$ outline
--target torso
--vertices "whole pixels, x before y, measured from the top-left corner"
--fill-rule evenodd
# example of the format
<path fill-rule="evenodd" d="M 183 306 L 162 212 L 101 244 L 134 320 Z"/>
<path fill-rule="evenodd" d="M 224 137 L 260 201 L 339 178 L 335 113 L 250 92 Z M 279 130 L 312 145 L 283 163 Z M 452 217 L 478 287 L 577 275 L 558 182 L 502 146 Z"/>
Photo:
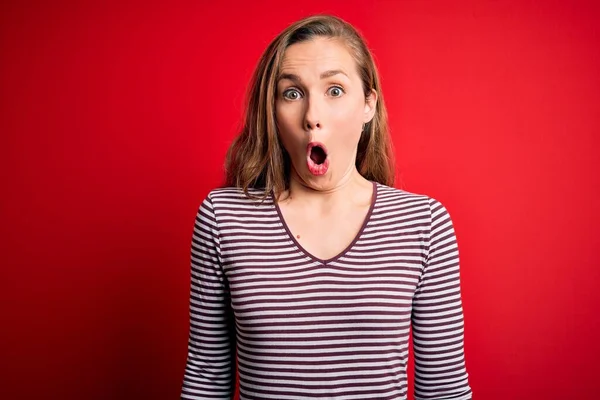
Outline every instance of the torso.
<path fill-rule="evenodd" d="M 431 379 L 430 385 L 452 384 L 455 394 L 463 390 L 465 394 L 450 397 L 458 399 L 470 399 L 462 354 L 452 354 L 463 333 L 459 286 L 456 279 L 446 277 L 447 272 L 433 276 L 434 287 L 427 290 L 421 302 L 415 301 L 418 285 L 431 279 L 424 275 L 428 260 L 433 217 L 437 226 L 451 225 L 449 217 L 430 198 L 377 184 L 372 209 L 360 208 L 356 198 L 347 202 L 357 205 L 354 214 L 348 206 L 345 213 L 333 212 L 335 216 L 304 234 L 304 250 L 293 237 L 271 195 L 263 200 L 251 200 L 236 188 L 215 189 L 204 202 L 197 216 L 192 245 L 192 282 L 191 313 L 196 341 L 189 341 L 198 358 L 193 367 L 205 363 L 200 356 L 219 360 L 219 368 L 232 356 L 225 316 L 234 318 L 240 397 L 245 400 L 274 398 L 285 400 L 304 398 L 337 399 L 361 398 L 406 400 L 408 391 L 407 371 L 411 325 L 419 346 L 415 352 L 415 358 L 425 363 L 421 373 Z M 452 239 L 448 243 L 442 270 L 450 267 L 452 276 L 458 276 L 458 258 Z M 325 246 L 318 242 L 338 235 L 344 240 L 331 241 L 338 247 L 329 252 L 322 251 Z M 199 396 L 215 389 L 195 380 L 188 387 L 198 388 Z M 302 229 L 303 225 L 286 212 L 291 229 Z M 443 237 L 449 230 L 438 229 Z M 362 230 L 359 226 L 362 218 L 365 224 Z M 445 371 L 437 375 L 430 371 Z"/>
<path fill-rule="evenodd" d="M 418 334 L 447 321 L 441 319 L 448 314 L 448 302 L 427 303 L 415 309 L 414 297 L 427 260 L 432 220 L 432 211 L 429 198 L 377 184 L 372 208 L 368 210 L 369 192 L 361 210 L 357 197 L 346 201 L 358 207 L 335 208 L 334 217 L 316 226 L 301 223 L 306 214 L 294 217 L 293 212 L 285 212 L 286 222 L 271 195 L 262 201 L 249 199 L 237 188 L 224 188 L 213 191 L 203 205 L 197 220 L 192 250 L 194 276 L 205 278 L 193 280 L 193 313 L 198 338 L 205 338 L 220 360 L 225 360 L 230 348 L 226 346 L 221 317 L 226 303 L 230 307 L 235 321 L 237 359 L 240 373 L 240 398 L 245 400 L 273 398 L 289 400 L 314 397 L 315 392 L 322 399 L 347 399 L 365 393 L 361 398 L 407 400 L 407 384 L 408 346 L 413 310 L 424 316 Z M 461 335 L 461 326 L 457 325 L 456 329 L 435 344 L 434 348 L 450 345 Z M 289 232 L 304 228 L 311 228 L 301 235 L 302 246 Z M 447 358 L 435 358 L 435 368 L 446 368 Z M 329 252 L 319 241 L 330 240 L 336 247 Z M 458 286 L 442 277 L 441 288 Z M 427 357 L 432 345 L 422 340 Z M 456 292 L 449 292 L 444 298 L 456 298 Z M 455 371 L 463 368 L 459 358 Z M 207 347 L 197 350 L 200 355 Z"/>

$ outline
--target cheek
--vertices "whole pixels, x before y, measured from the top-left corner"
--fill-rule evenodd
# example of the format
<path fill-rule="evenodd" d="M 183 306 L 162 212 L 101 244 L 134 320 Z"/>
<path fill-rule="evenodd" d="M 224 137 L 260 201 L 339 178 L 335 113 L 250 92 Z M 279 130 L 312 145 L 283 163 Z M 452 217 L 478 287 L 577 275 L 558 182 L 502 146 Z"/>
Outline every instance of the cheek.
<path fill-rule="evenodd" d="M 364 105 L 354 101 L 354 102 L 337 107 L 333 111 L 331 120 L 333 131 L 340 133 L 344 134 L 338 137 L 343 140 L 338 141 L 346 147 L 351 148 L 356 147 L 360 138 L 364 109 Z"/>
<path fill-rule="evenodd" d="M 293 154 L 301 147 L 302 133 L 297 127 L 298 123 L 296 113 L 288 108 L 277 107 L 276 112 L 277 128 L 280 141 L 288 153 Z"/>

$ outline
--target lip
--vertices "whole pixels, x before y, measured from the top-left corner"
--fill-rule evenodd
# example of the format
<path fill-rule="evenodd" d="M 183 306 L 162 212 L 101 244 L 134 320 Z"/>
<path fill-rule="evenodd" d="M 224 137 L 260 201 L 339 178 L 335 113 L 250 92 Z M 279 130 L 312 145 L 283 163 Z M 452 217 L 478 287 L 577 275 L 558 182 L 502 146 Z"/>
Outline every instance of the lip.
<path fill-rule="evenodd" d="M 329 166 L 329 161 L 327 148 L 322 142 L 313 141 L 307 144 L 307 166 L 312 175 L 317 176 L 321 176 L 325 174 L 328 170 Z M 322 164 L 316 164 L 310 157 L 311 151 L 314 146 L 319 146 L 325 151 L 326 157 Z"/>
<path fill-rule="evenodd" d="M 307 146 L 307 156 L 310 156 L 311 149 L 316 146 L 318 146 L 322 148 L 325 152 L 327 155 L 328 153 L 328 151 L 325 145 L 321 142 L 315 141 L 311 141 Z"/>

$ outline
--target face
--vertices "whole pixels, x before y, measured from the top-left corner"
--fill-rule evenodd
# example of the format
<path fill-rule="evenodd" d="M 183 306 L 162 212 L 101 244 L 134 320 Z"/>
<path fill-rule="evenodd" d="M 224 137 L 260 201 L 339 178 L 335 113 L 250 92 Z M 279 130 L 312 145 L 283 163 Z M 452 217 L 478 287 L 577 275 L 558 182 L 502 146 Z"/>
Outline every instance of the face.
<path fill-rule="evenodd" d="M 343 43 L 336 39 L 318 38 L 313 40 L 294 44 L 286 49 L 278 78 L 275 109 L 280 140 L 291 158 L 291 179 L 295 179 L 305 186 L 318 190 L 332 189 L 357 175 L 355 164 L 358 144 L 363 125 L 374 117 L 377 94 L 374 90 L 366 99 L 355 61 Z"/>

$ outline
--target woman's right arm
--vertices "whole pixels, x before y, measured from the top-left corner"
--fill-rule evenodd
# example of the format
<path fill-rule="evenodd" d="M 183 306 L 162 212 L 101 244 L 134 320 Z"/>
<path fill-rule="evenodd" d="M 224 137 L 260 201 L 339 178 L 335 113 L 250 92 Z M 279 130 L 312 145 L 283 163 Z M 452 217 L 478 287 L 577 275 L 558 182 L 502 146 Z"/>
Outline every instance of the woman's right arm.
<path fill-rule="evenodd" d="M 199 208 L 196 218 L 192 240 L 191 259 L 190 323 L 187 361 L 181 395 L 181 399 L 206 400 L 230 400 L 233 394 L 235 349 L 230 304 L 230 298 L 227 280 L 222 268 L 220 256 L 218 228 L 211 199 L 207 197 Z"/>

